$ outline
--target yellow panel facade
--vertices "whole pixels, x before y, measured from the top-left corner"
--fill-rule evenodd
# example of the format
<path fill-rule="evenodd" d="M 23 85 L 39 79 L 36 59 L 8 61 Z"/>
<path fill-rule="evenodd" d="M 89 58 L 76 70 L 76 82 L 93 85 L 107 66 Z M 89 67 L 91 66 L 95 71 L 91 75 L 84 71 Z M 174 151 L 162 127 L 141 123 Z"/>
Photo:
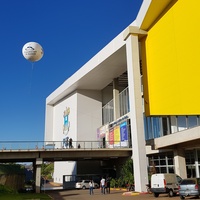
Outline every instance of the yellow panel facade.
<path fill-rule="evenodd" d="M 148 35 L 142 42 L 142 51 L 144 82 L 144 87 L 145 109 L 146 115 L 196 115 L 200 114 L 200 33 L 199 35 L 200 25 L 200 0 L 180 0 L 172 2 L 164 11 L 154 23 L 148 31 Z"/>

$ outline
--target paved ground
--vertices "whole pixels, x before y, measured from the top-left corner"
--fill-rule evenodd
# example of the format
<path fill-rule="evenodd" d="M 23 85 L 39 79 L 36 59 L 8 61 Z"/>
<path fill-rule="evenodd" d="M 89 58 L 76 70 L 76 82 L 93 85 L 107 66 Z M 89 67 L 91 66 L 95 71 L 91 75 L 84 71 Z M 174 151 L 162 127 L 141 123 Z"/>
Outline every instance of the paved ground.
<path fill-rule="evenodd" d="M 135 193 L 130 196 L 125 195 L 125 191 L 119 190 L 112 190 L 110 194 L 101 195 L 99 188 L 94 190 L 94 195 L 89 195 L 89 190 L 57 190 L 45 191 L 45 193 L 49 194 L 52 198 L 54 200 L 170 200 L 168 199 L 175 200 L 180 200 L 180 197 L 178 196 L 170 198 L 166 195 L 161 195 L 157 198 L 156 198 L 151 194 L 141 194 Z M 189 199 L 193 199 L 191 198 L 186 198 Z"/>

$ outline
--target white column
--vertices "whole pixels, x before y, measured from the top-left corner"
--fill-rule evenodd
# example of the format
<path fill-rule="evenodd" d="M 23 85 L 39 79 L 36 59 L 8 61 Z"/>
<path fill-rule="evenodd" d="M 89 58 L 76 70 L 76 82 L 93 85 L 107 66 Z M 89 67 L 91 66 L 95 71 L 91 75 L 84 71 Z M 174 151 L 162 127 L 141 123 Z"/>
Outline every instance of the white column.
<path fill-rule="evenodd" d="M 198 159 L 198 153 L 197 149 L 194 150 L 195 158 L 195 165 L 196 173 L 196 177 L 199 178 L 200 177 L 199 172 Z"/>
<path fill-rule="evenodd" d="M 139 53 L 138 36 L 137 34 L 130 34 L 125 35 L 126 43 L 127 62 L 128 80 L 129 90 L 130 112 L 132 142 L 133 160 L 134 168 L 135 190 L 139 192 L 146 191 L 146 184 L 148 184 L 148 177 L 146 157 L 145 143 L 144 130 L 143 111 L 141 91 L 140 67 Z"/>
<path fill-rule="evenodd" d="M 41 158 L 37 158 L 36 161 L 36 181 L 35 185 L 36 189 L 36 193 L 40 193 L 41 179 L 41 166 L 43 162 L 43 159 Z"/>
<path fill-rule="evenodd" d="M 184 149 L 176 147 L 178 148 L 174 149 L 174 161 L 175 169 L 175 173 L 181 177 L 182 178 L 187 178 L 186 165 L 185 158 L 185 154 Z"/>
<path fill-rule="evenodd" d="M 119 98 L 119 92 L 118 83 L 118 79 L 114 79 L 113 82 L 113 99 L 114 113 L 114 120 L 116 120 L 120 117 L 120 113 Z"/>

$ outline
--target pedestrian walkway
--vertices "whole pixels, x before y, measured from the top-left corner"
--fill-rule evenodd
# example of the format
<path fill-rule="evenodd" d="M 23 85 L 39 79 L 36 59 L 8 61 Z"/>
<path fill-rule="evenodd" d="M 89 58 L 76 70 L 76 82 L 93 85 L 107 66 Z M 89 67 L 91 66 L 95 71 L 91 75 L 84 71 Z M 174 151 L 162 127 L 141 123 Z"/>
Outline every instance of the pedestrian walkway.
<path fill-rule="evenodd" d="M 123 190 L 111 190 L 111 193 L 109 194 L 102 195 L 100 189 L 95 189 L 94 191 L 94 195 L 90 195 L 89 192 L 89 190 L 60 190 L 46 191 L 46 195 L 47 193 L 52 199 L 53 200 L 91 200 L 89 199 L 94 200 L 155 200 L 155 197 L 152 195 L 154 194 L 138 193 L 134 192 L 130 193 L 133 195 L 124 195 L 126 192 L 126 194 L 129 193 Z M 169 200 L 169 198 L 167 194 L 164 194 L 159 196 L 159 200 Z M 178 196 L 174 197 L 173 196 L 173 200 L 180 200 L 180 197 Z"/>

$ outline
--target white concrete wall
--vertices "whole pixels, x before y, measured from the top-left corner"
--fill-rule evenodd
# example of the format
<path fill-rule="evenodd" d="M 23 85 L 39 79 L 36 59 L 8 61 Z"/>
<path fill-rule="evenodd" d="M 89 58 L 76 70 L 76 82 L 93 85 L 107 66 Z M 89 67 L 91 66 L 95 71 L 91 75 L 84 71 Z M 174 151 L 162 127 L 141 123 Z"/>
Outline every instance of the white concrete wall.
<path fill-rule="evenodd" d="M 66 162 L 60 161 L 62 162 L 55 162 L 54 165 L 54 174 L 53 179 L 54 177 L 54 182 L 59 183 L 63 183 L 63 175 L 75 175 L 77 170 L 76 166 L 76 162 L 70 162 L 72 161 Z"/>
<path fill-rule="evenodd" d="M 78 141 L 96 141 L 97 139 L 97 128 L 101 126 L 102 122 L 102 108 L 101 95 L 101 91 L 83 90 L 79 90 L 78 93 L 77 98 L 78 96 L 77 103 L 77 132 L 77 137 Z"/>
<path fill-rule="evenodd" d="M 80 90 L 80 91 L 75 92 L 54 106 L 53 119 L 53 141 L 61 141 L 56 144 L 56 148 L 62 148 L 62 142 L 64 137 L 67 137 L 63 133 L 63 127 L 64 121 L 63 114 L 66 109 L 66 107 L 70 107 L 69 120 L 70 125 L 69 128 L 68 137 L 73 139 L 73 145 L 75 149 L 78 143 L 75 141 L 97 141 L 97 127 L 101 126 L 102 117 L 102 113 L 101 111 L 102 107 L 101 98 L 101 91 Z M 55 162 L 54 169 L 54 181 L 62 184 L 63 178 L 62 180 L 63 175 L 76 175 L 76 162 Z"/>
<path fill-rule="evenodd" d="M 46 103 L 46 107 L 45 120 L 45 131 L 44 140 L 47 141 L 52 141 L 53 139 L 53 113 L 54 107 L 50 105 L 47 105 Z"/>
<path fill-rule="evenodd" d="M 77 95 L 78 94 L 74 93 L 72 95 L 60 102 L 56 105 L 54 106 L 53 125 L 53 140 L 56 141 L 62 141 L 64 137 L 67 137 L 63 133 L 64 117 L 63 116 L 64 112 L 68 106 L 70 108 L 69 119 L 70 126 L 69 127 L 68 137 L 73 139 L 74 141 L 77 140 Z M 62 147 L 58 145 L 57 148 Z"/>
<path fill-rule="evenodd" d="M 77 93 L 74 93 L 64 99 L 56 105 L 54 106 L 53 121 L 53 141 L 59 141 L 61 142 L 56 142 L 56 144 L 55 148 L 62 148 L 63 144 L 63 138 L 67 137 L 63 133 L 64 118 L 63 116 L 65 109 L 66 111 L 66 107 L 70 107 L 69 120 L 70 125 L 69 127 L 69 131 L 67 136 L 75 141 L 77 140 Z M 73 173 L 74 175 L 76 172 L 76 162 L 55 162 L 54 169 L 54 181 L 60 183 L 62 183 L 63 179 L 63 175 L 69 175 Z"/>
<path fill-rule="evenodd" d="M 113 99 L 113 87 L 112 86 L 109 86 L 105 87 L 102 91 L 102 98 L 103 106 Z"/>

